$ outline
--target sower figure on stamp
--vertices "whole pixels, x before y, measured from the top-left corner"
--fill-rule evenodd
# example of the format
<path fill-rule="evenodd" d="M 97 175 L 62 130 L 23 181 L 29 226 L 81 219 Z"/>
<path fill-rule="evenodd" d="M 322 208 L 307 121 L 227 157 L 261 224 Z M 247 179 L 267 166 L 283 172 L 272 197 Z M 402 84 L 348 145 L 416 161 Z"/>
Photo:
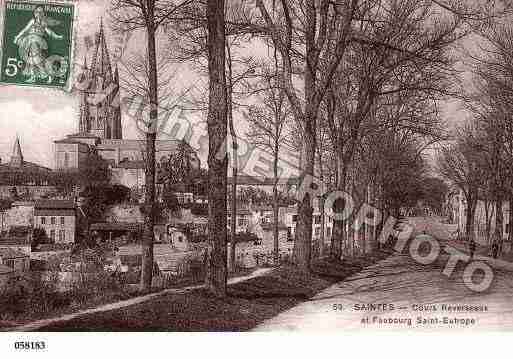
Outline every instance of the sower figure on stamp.
<path fill-rule="evenodd" d="M 62 40 L 63 36 L 55 33 L 50 27 L 60 25 L 59 21 L 50 18 L 45 15 L 43 6 L 39 6 L 34 9 L 33 17 L 19 34 L 15 37 L 14 42 L 18 47 L 20 56 L 26 64 L 23 73 L 27 78 L 26 83 L 33 83 L 40 79 L 46 79 L 49 84 L 53 79 L 50 70 L 46 68 L 46 64 L 48 45 L 45 39 L 45 35 L 57 40 Z"/>

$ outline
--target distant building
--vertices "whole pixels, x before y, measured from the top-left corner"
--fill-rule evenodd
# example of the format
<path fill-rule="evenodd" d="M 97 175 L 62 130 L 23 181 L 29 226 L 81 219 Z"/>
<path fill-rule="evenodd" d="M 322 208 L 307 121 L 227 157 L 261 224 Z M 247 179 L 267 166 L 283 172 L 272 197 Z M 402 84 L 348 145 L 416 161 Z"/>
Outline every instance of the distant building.
<path fill-rule="evenodd" d="M 78 133 L 69 135 L 62 139 L 55 141 L 55 165 L 57 170 L 72 170 L 82 168 L 90 151 L 94 149 L 97 154 L 109 163 L 112 171 L 112 183 L 124 185 L 129 188 L 142 188 L 145 183 L 145 168 L 144 155 L 146 144 L 146 140 L 128 139 L 123 139 L 122 128 L 121 107 L 116 99 L 119 95 L 119 76 L 117 67 L 112 66 L 103 26 L 102 25 L 96 39 L 96 45 L 92 58 L 89 62 L 85 59 L 84 68 L 81 77 L 82 82 L 88 84 L 87 88 L 80 90 L 80 112 L 78 120 Z M 174 140 L 156 140 L 156 162 L 160 163 L 165 158 L 176 152 L 180 145 L 184 144 L 190 156 L 192 167 L 199 168 L 200 164 L 198 156 L 190 146 L 182 141 Z"/>
<path fill-rule="evenodd" d="M 23 198 L 27 199 L 43 197 L 55 191 L 55 187 L 48 185 L 47 178 L 52 170 L 48 168 L 31 162 L 25 161 L 22 151 L 19 138 L 17 135 L 13 148 L 12 155 L 9 162 L 3 163 L 0 158 L 0 198 L 10 198 L 14 199 Z"/>
<path fill-rule="evenodd" d="M 194 197 L 193 193 L 189 192 L 175 192 L 175 195 L 179 203 L 183 205 L 184 204 L 189 204 L 194 202 Z"/>
<path fill-rule="evenodd" d="M 15 275 L 15 270 L 10 267 L 0 264 L 0 294 L 2 294 L 6 291 L 9 291 L 11 288 L 12 281 Z"/>
<path fill-rule="evenodd" d="M 27 254 L 21 251 L 9 248 L 1 247 L 0 250 L 0 264 L 8 267 L 12 269 L 17 274 L 22 274 L 27 272 L 30 268 L 30 255 Z"/>
<path fill-rule="evenodd" d="M 141 223 L 131 222 L 102 222 L 91 224 L 89 229 L 92 235 L 96 238 L 103 241 L 107 240 L 111 241 L 120 237 L 124 237 L 130 242 L 134 242 L 140 239 L 142 235 L 143 227 Z"/>
<path fill-rule="evenodd" d="M 31 227 L 33 223 L 33 219 L 34 201 L 16 201 L 11 204 L 10 208 L 3 211 L 1 215 L 2 219 L 2 227 L 1 225 L 2 232 L 9 232 L 12 228 L 21 227 Z"/>
<path fill-rule="evenodd" d="M 17 135 L 13 148 L 12 155 L 9 162 L 4 164 L 0 159 L 0 172 L 14 172 L 18 174 L 23 173 L 38 172 L 43 173 L 47 173 L 51 172 L 51 169 L 31 162 L 25 161 L 21 148 L 19 137 Z"/>
<path fill-rule="evenodd" d="M 236 213 L 235 223 L 236 229 L 236 233 L 245 232 L 249 232 L 251 228 L 252 220 L 253 216 L 253 212 L 248 209 L 241 208 L 237 208 Z M 231 209 L 228 208 L 227 213 L 227 226 L 228 230 L 231 230 L 231 220 L 232 222 L 231 213 Z"/>
<path fill-rule="evenodd" d="M 34 214 L 34 226 L 45 230 L 47 236 L 55 243 L 74 243 L 76 234 L 77 218 L 76 207 L 74 201 L 62 200 L 40 200 L 35 203 Z"/>
<path fill-rule="evenodd" d="M 295 237 L 295 233 L 298 220 L 298 211 L 297 206 L 292 206 L 290 207 L 280 208 L 280 220 L 287 228 L 292 237 Z M 312 239 L 316 240 L 320 239 L 321 231 L 321 214 L 320 210 L 318 206 L 314 206 L 312 222 Z M 333 223 L 333 219 L 331 215 L 332 211 L 330 210 L 325 212 L 325 234 L 324 238 L 327 240 L 332 237 Z"/>

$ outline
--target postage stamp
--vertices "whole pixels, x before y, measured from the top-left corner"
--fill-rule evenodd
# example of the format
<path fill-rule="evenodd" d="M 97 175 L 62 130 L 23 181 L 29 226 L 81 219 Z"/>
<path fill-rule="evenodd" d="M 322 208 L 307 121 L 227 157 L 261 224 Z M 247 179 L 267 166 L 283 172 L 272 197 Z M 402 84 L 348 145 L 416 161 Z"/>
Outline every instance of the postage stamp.
<path fill-rule="evenodd" d="M 75 4 L 67 2 L 45 2 L 35 1 L 5 0 L 3 24 L 2 53 L 0 72 L 0 83 L 26 86 L 45 87 L 69 89 L 71 76 L 74 37 L 75 11 Z"/>

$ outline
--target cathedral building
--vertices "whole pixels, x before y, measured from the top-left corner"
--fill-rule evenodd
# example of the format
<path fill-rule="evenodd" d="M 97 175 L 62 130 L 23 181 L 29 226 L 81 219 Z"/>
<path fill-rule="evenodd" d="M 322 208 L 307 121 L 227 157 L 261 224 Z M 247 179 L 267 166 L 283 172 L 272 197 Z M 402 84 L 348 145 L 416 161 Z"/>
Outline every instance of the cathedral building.
<path fill-rule="evenodd" d="M 80 90 L 80 112 L 78 118 L 78 132 L 67 136 L 63 139 L 55 141 L 55 166 L 57 170 L 66 170 L 79 169 L 87 158 L 87 154 L 93 149 L 110 164 L 113 177 L 112 182 L 124 185 L 130 188 L 141 188 L 144 184 L 144 178 L 145 164 L 143 160 L 143 156 L 146 144 L 145 140 L 129 139 L 123 139 L 121 108 L 115 99 L 119 91 L 119 76 L 118 69 L 112 65 L 103 26 L 100 24 L 100 30 L 96 37 L 94 50 L 90 61 L 85 60 L 81 83 L 88 83 L 87 88 Z M 156 159 L 157 163 L 175 152 L 183 142 L 176 140 L 156 140 Z M 186 144 L 193 159 L 192 166 L 199 168 L 200 164 L 198 156 L 190 146 Z"/>

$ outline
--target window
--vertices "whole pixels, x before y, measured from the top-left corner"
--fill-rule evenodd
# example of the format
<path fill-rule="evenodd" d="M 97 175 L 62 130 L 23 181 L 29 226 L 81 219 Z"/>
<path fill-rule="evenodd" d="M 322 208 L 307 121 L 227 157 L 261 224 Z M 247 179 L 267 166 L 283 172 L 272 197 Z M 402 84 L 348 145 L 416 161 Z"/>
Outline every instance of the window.
<path fill-rule="evenodd" d="M 10 267 L 10 268 L 14 269 L 15 262 L 14 259 L 9 259 L 4 262 L 6 266 Z"/>
<path fill-rule="evenodd" d="M 59 230 L 59 242 L 64 242 L 65 240 L 65 231 L 63 230 Z"/>
<path fill-rule="evenodd" d="M 64 217 L 60 217 L 60 224 L 63 225 L 65 224 L 65 218 Z"/>
<path fill-rule="evenodd" d="M 316 215 L 314 216 L 315 222 L 315 224 L 320 224 L 321 222 L 321 217 L 320 215 Z"/>
<path fill-rule="evenodd" d="M 315 236 L 319 236 L 320 234 L 320 227 L 315 227 Z"/>
<path fill-rule="evenodd" d="M 183 238 L 184 237 L 180 236 L 179 235 L 178 240 L 180 243 L 183 242 Z"/>
<path fill-rule="evenodd" d="M 297 222 L 297 215 L 292 215 L 292 220 L 293 222 Z"/>
<path fill-rule="evenodd" d="M 44 225 L 46 224 L 46 217 L 41 217 L 41 224 Z"/>
<path fill-rule="evenodd" d="M 55 241 L 55 230 L 51 229 L 53 230 L 50 230 L 50 239 L 53 241 Z"/>
<path fill-rule="evenodd" d="M 54 225 L 56 224 L 56 218 L 55 217 L 51 217 L 51 224 Z"/>
<path fill-rule="evenodd" d="M 244 226 L 245 224 L 245 219 L 246 218 L 243 217 L 239 218 L 238 225 L 240 226 Z"/>
<path fill-rule="evenodd" d="M 331 227 L 327 227 L 326 230 L 326 236 L 329 237 L 331 236 Z"/>
<path fill-rule="evenodd" d="M 66 152 L 64 154 L 64 168 L 69 168 L 69 154 L 70 153 Z"/>

